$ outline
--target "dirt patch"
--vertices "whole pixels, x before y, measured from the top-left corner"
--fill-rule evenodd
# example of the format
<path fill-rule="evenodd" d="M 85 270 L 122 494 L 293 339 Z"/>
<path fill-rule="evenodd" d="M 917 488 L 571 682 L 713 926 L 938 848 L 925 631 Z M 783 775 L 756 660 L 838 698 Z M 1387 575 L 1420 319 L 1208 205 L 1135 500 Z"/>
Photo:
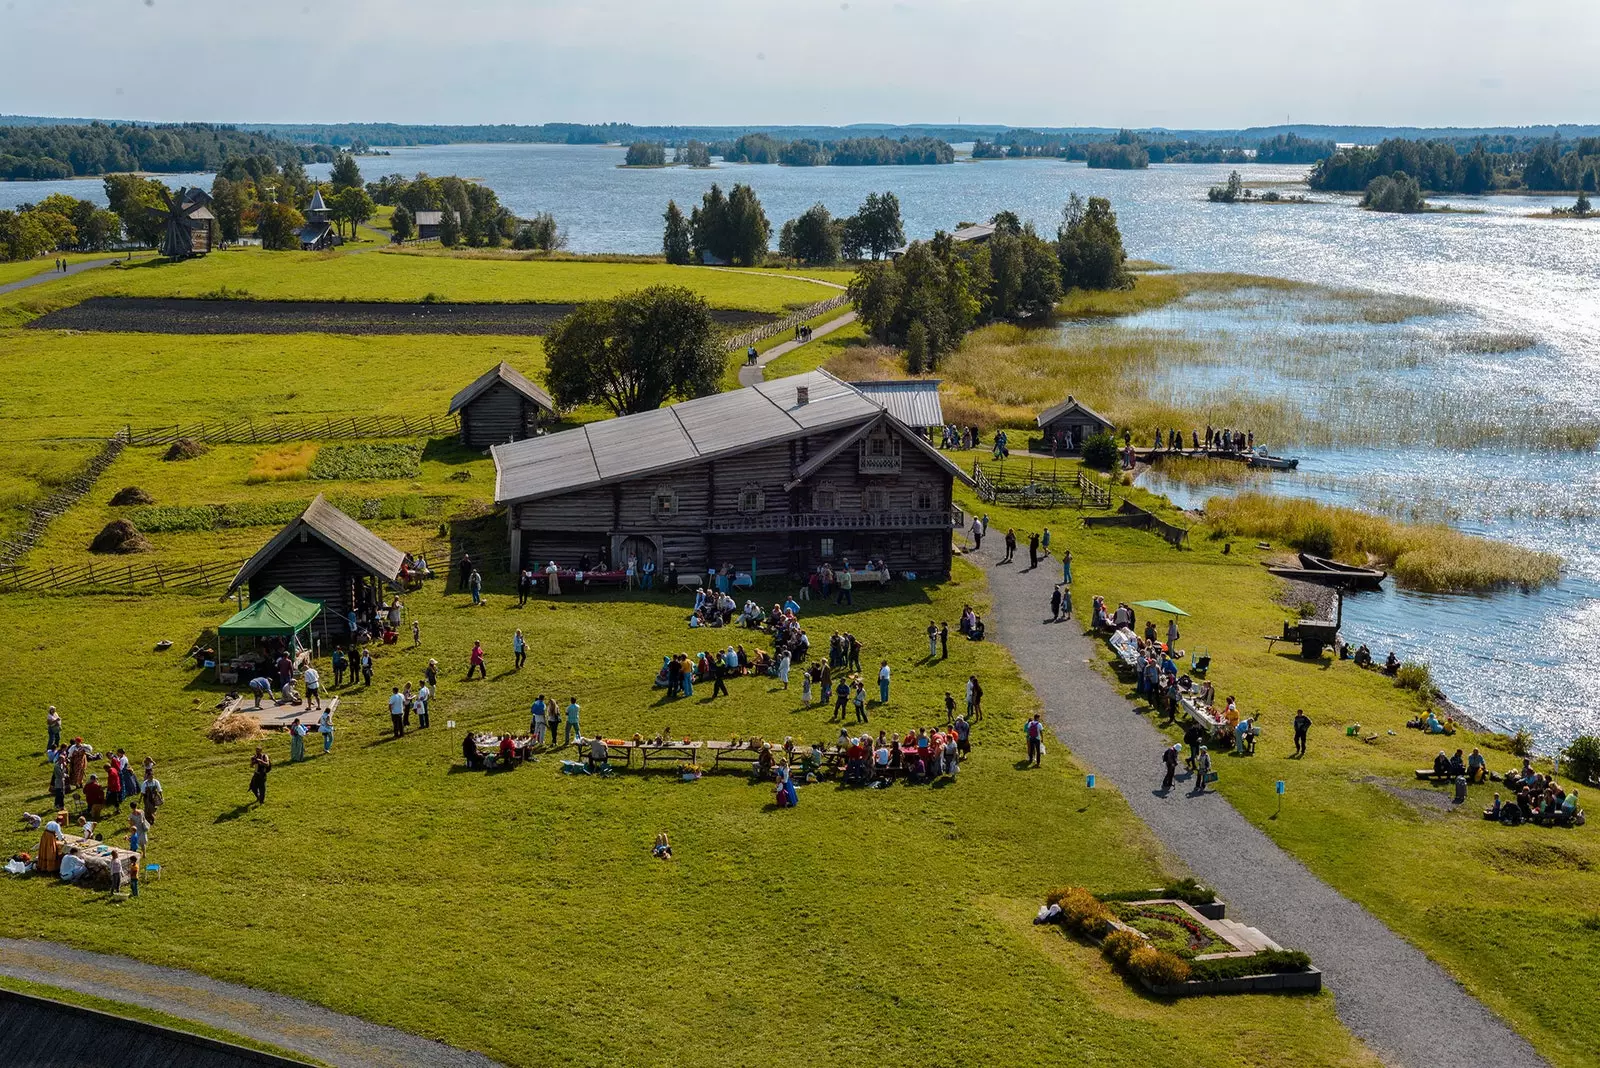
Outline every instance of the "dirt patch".
<path fill-rule="evenodd" d="M 1593 864 L 1590 858 L 1579 852 L 1562 845 L 1525 839 L 1511 844 L 1485 847 L 1479 851 L 1489 865 L 1502 872 L 1526 872 L 1532 869 L 1552 869 L 1585 872 L 1592 870 Z"/>
<path fill-rule="evenodd" d="M 163 455 L 163 459 L 169 461 L 180 461 L 196 458 L 208 452 L 208 448 L 193 438 L 180 438 L 174 442 Z"/>
<path fill-rule="evenodd" d="M 89 547 L 91 552 L 122 554 L 148 551 L 151 547 L 149 543 L 131 522 L 123 518 L 110 522 L 92 540 Z"/>
<path fill-rule="evenodd" d="M 110 505 L 119 506 L 145 505 L 153 503 L 153 499 L 147 492 L 136 486 L 130 486 L 119 490 L 110 500 Z"/>
<path fill-rule="evenodd" d="M 208 334 L 268 334 L 329 333 L 359 335 L 411 334 L 544 335 L 557 320 L 574 311 L 578 305 L 563 303 L 438 303 L 219 300 L 176 298 L 94 297 L 35 319 L 27 325 L 42 329 L 199 335 Z M 716 325 L 731 330 L 744 329 L 770 321 L 774 316 L 759 312 L 715 309 L 710 313 Z"/>
<path fill-rule="evenodd" d="M 1365 776 L 1360 781 L 1371 784 L 1420 811 L 1433 811 L 1452 812 L 1466 809 L 1471 802 L 1458 806 L 1453 801 L 1453 787 L 1449 791 L 1401 786 L 1389 780 L 1374 776 Z"/>

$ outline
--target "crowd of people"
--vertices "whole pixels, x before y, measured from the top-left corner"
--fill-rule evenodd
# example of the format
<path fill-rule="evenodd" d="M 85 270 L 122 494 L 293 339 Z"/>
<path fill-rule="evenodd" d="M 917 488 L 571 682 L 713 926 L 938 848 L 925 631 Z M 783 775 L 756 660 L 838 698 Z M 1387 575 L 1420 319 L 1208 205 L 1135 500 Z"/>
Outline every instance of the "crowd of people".
<path fill-rule="evenodd" d="M 1520 769 L 1508 773 L 1501 779 L 1510 799 L 1502 801 L 1500 792 L 1496 792 L 1490 805 L 1484 811 L 1484 818 L 1512 826 L 1528 823 L 1558 826 L 1576 826 L 1586 823 L 1586 817 L 1580 806 L 1577 788 L 1567 792 L 1554 778 L 1534 770 L 1529 760 L 1525 758 Z"/>

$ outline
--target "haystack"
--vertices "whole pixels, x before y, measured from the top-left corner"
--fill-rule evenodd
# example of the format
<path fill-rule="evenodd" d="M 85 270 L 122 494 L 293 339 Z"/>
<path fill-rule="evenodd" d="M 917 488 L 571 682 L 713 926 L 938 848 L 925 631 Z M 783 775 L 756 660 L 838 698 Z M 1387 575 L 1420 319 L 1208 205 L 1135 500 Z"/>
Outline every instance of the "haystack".
<path fill-rule="evenodd" d="M 147 505 L 153 503 L 153 499 L 147 492 L 136 486 L 129 486 L 118 491 L 111 499 L 111 505 L 118 506 Z"/>
<path fill-rule="evenodd" d="M 169 461 L 193 459 L 207 452 L 207 448 L 197 440 L 190 438 L 180 438 L 171 445 L 162 458 Z"/>
<path fill-rule="evenodd" d="M 252 739 L 262 736 L 263 732 L 259 723 L 254 717 L 227 710 L 219 715 L 207 729 L 207 737 L 216 743 L 221 743 Z"/>
<path fill-rule="evenodd" d="M 123 554 L 148 551 L 151 547 L 149 543 L 130 521 L 124 519 L 117 519 L 107 524 L 91 542 L 89 547 L 91 552 Z"/>

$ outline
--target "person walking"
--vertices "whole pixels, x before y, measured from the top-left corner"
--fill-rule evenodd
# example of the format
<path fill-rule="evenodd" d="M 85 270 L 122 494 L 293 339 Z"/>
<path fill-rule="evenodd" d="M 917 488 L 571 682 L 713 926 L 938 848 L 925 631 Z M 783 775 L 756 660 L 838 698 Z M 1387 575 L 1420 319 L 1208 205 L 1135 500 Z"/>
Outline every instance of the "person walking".
<path fill-rule="evenodd" d="M 320 674 L 314 666 L 308 664 L 303 673 L 303 681 L 306 694 L 306 702 L 309 709 L 321 709 L 320 688 Z"/>
<path fill-rule="evenodd" d="M 945 621 L 941 624 L 939 636 L 941 648 L 941 659 L 947 659 L 948 655 L 949 641 L 948 643 L 949 633 L 948 621 Z"/>
<path fill-rule="evenodd" d="M 1204 793 L 1211 774 L 1212 762 L 1207 746 L 1201 744 L 1199 748 L 1196 763 L 1195 786 L 1193 793 L 1198 794 Z"/>
<path fill-rule="evenodd" d="M 289 730 L 291 751 L 290 758 L 292 764 L 305 761 L 305 749 L 304 738 L 306 730 L 298 717 L 292 721 Z"/>
<path fill-rule="evenodd" d="M 829 722 L 843 722 L 851 693 L 851 687 L 848 679 L 842 681 L 838 688 L 832 717 Z"/>
<path fill-rule="evenodd" d="M 1189 753 L 1185 761 L 1186 768 L 1192 771 L 1196 768 L 1199 750 L 1205 739 L 1205 731 L 1197 724 L 1191 723 L 1184 733 L 1183 743 L 1188 747 Z"/>
<path fill-rule="evenodd" d="M 728 695 L 729 691 L 726 684 L 727 667 L 723 656 L 719 654 L 712 661 L 714 684 L 712 695 L 713 700 L 719 695 Z"/>
<path fill-rule="evenodd" d="M 1004 542 L 1005 546 L 1005 553 L 1000 563 L 1012 563 L 1017 545 L 1017 541 L 1013 528 L 1008 528 L 1006 533 Z"/>
<path fill-rule="evenodd" d="M 142 812 L 139 805 L 136 803 L 130 806 L 129 818 L 130 828 L 130 836 L 129 849 L 142 857 L 147 848 L 149 831 L 149 825 Z"/>
<path fill-rule="evenodd" d="M 982 522 L 978 517 L 974 517 L 971 525 L 970 532 L 973 543 L 973 550 L 976 551 L 981 548 L 981 543 L 984 530 Z"/>
<path fill-rule="evenodd" d="M 1063 575 L 1062 580 L 1063 585 L 1070 586 L 1072 583 L 1072 555 L 1071 550 L 1064 548 L 1062 558 Z"/>
<path fill-rule="evenodd" d="M 1042 529 L 1041 546 L 1041 552 L 1043 556 L 1049 556 L 1051 552 L 1051 533 L 1047 526 Z"/>
<path fill-rule="evenodd" d="M 62 720 L 55 706 L 51 704 L 48 708 L 46 720 L 47 724 L 47 751 L 54 751 L 60 747 L 62 732 Z"/>
<path fill-rule="evenodd" d="M 466 680 L 472 680 L 474 672 L 478 672 L 481 678 L 486 680 L 486 663 L 480 640 L 475 640 L 473 648 L 469 656 L 469 669 Z"/>
<path fill-rule="evenodd" d="M 418 718 L 418 729 L 427 729 L 430 725 L 430 709 L 433 690 L 425 681 L 419 682 L 419 688 L 414 703 Z"/>
<path fill-rule="evenodd" d="M 270 758 L 261 747 L 257 747 L 250 761 L 252 772 L 248 790 L 255 796 L 258 804 L 265 804 L 267 790 L 266 785 L 267 777 L 272 765 Z"/>
<path fill-rule="evenodd" d="M 866 707 L 866 689 L 864 680 L 856 680 L 853 699 L 856 722 L 865 723 L 869 722 Z"/>
<path fill-rule="evenodd" d="M 160 781 L 154 777 L 155 765 L 153 759 L 147 757 L 144 763 L 144 775 L 140 790 L 145 820 L 153 826 L 159 807 L 164 804 L 164 795 Z"/>
<path fill-rule="evenodd" d="M 364 687 L 370 688 L 372 683 L 373 665 L 372 658 L 369 650 L 362 648 L 360 662 Z"/>
<path fill-rule="evenodd" d="M 564 744 L 571 743 L 574 738 L 581 736 L 580 727 L 580 718 L 581 708 L 577 701 L 575 696 L 572 696 L 566 709 L 565 730 Z"/>
<path fill-rule="evenodd" d="M 334 689 L 342 688 L 345 673 L 348 666 L 348 662 L 342 647 L 335 647 L 331 657 L 331 663 L 334 674 Z M 352 682 L 354 677 L 352 672 Z"/>
<path fill-rule="evenodd" d="M 470 575 L 469 583 L 473 606 L 483 606 L 482 589 L 482 576 L 475 568 Z"/>
<path fill-rule="evenodd" d="M 1067 619 L 1071 619 L 1073 612 L 1073 606 L 1072 595 L 1070 586 L 1061 586 L 1062 600 L 1062 618 Z"/>
<path fill-rule="evenodd" d="M 1029 541 L 1030 565 L 1030 570 L 1037 569 L 1039 562 L 1040 539 L 1038 533 L 1036 532 L 1030 534 Z"/>
<path fill-rule="evenodd" d="M 405 700 L 398 687 L 394 687 L 388 702 L 392 725 L 392 737 L 397 738 L 401 737 L 404 732 Z"/>
<path fill-rule="evenodd" d="M 325 706 L 322 710 L 318 723 L 318 729 L 322 736 L 325 756 L 330 752 L 333 740 L 334 729 L 331 716 L 331 708 Z"/>
<path fill-rule="evenodd" d="M 420 620 L 415 618 L 412 622 L 413 648 L 419 647 L 421 643 L 420 624 Z"/>
<path fill-rule="evenodd" d="M 878 680 L 880 695 L 880 705 L 888 703 L 890 690 L 891 670 L 887 660 L 883 660 L 878 675 Z"/>
<path fill-rule="evenodd" d="M 791 655 L 789 649 L 785 646 L 778 658 L 776 668 L 778 676 L 785 690 L 789 689 L 789 679 L 792 663 Z"/>
<path fill-rule="evenodd" d="M 526 643 L 521 628 L 515 630 L 512 642 L 514 657 L 514 670 L 520 670 L 526 661 Z"/>
<path fill-rule="evenodd" d="M 1309 728 L 1312 724 L 1311 720 L 1302 709 L 1297 709 L 1293 722 L 1293 729 L 1295 756 L 1302 759 L 1306 754 Z"/>
<path fill-rule="evenodd" d="M 838 592 L 835 601 L 836 605 L 847 604 L 853 606 L 852 582 L 850 570 L 846 567 L 838 570 L 837 575 Z"/>
<path fill-rule="evenodd" d="M 464 553 L 461 559 L 458 571 L 458 590 L 463 591 L 468 589 L 470 577 L 475 568 L 470 553 Z"/>
<path fill-rule="evenodd" d="M 531 705 L 530 714 L 530 733 L 536 746 L 542 747 L 545 743 L 546 729 L 544 694 L 539 694 Z"/>
<path fill-rule="evenodd" d="M 1181 747 L 1179 743 L 1174 743 L 1163 750 L 1162 757 L 1165 770 L 1160 792 L 1164 795 L 1170 792 L 1175 783 L 1177 768 L 1179 762 Z"/>
<path fill-rule="evenodd" d="M 969 723 L 977 723 L 981 718 L 982 688 L 976 675 L 970 675 L 966 690 L 966 712 Z"/>
<path fill-rule="evenodd" d="M 1062 588 L 1058 585 L 1053 587 L 1050 603 L 1051 607 L 1051 615 L 1050 622 L 1054 622 L 1059 621 L 1062 601 Z"/>
<path fill-rule="evenodd" d="M 1039 714 L 1035 713 L 1026 724 L 1027 752 L 1028 762 L 1035 767 L 1042 767 L 1042 758 L 1044 754 L 1043 737 L 1043 728 Z"/>
<path fill-rule="evenodd" d="M 65 760 L 58 754 L 52 761 L 50 789 L 56 812 L 65 808 L 66 786 L 67 772 L 66 774 Z"/>

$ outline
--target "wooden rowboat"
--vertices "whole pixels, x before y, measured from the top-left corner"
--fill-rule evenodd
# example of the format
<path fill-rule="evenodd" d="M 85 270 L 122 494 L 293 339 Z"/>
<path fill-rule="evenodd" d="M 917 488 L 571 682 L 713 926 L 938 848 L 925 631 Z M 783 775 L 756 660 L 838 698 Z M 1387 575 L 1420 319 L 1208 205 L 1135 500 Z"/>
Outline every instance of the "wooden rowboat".
<path fill-rule="evenodd" d="M 1307 553 L 1299 553 L 1300 568 L 1268 566 L 1268 572 L 1278 577 L 1346 588 L 1377 589 L 1387 574 L 1385 570 L 1346 564 Z"/>

